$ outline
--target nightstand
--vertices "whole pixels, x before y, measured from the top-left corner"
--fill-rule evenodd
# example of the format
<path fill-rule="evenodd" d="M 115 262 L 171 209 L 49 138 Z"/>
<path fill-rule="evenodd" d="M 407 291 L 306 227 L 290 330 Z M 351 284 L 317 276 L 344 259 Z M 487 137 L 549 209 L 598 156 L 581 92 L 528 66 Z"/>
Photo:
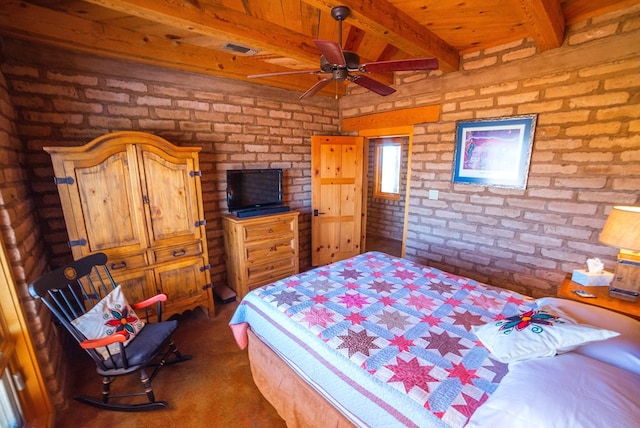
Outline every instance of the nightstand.
<path fill-rule="evenodd" d="M 568 274 L 558 290 L 557 296 L 601 307 L 624 314 L 633 318 L 640 320 L 640 302 L 631 302 L 619 299 L 609 297 L 609 286 L 583 286 L 575 282 L 571 281 L 571 274 Z M 590 293 L 596 295 L 596 298 L 581 298 L 571 291 L 580 289 Z"/>

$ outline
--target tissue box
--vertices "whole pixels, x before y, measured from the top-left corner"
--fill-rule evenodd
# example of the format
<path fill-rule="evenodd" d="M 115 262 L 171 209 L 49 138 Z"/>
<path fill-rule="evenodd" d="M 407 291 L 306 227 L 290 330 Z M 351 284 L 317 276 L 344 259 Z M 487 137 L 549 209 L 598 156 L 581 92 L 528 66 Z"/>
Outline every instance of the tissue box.
<path fill-rule="evenodd" d="M 584 286 L 608 286 L 611 282 L 613 280 L 614 274 L 610 272 L 604 271 L 597 273 L 592 273 L 585 270 L 573 270 L 572 276 L 571 280 L 575 282 Z"/>

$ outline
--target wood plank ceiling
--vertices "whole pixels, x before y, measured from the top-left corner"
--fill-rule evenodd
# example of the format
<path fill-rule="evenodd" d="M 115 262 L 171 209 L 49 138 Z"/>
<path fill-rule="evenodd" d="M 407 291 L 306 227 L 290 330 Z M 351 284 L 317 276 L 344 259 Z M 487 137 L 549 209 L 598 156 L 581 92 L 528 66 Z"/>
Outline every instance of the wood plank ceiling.
<path fill-rule="evenodd" d="M 441 73 L 459 70 L 459 55 L 530 37 L 541 52 L 561 45 L 567 25 L 639 3 L 640 0 L 84 0 L 1 0 L 0 5 L 0 35 L 88 53 L 263 84 L 303 92 L 325 75 L 300 74 L 248 80 L 247 75 L 319 69 L 319 52 L 311 39 L 338 41 L 338 23 L 331 16 L 331 8 L 338 5 L 349 6 L 352 14 L 343 22 L 343 49 L 359 53 L 362 63 L 433 56 L 438 59 Z M 343 83 L 327 86 L 318 95 L 344 95 Z M 386 84 L 393 85 L 392 73 L 376 73 L 373 78 Z M 228 43 L 249 49 L 244 53 L 229 50 Z"/>

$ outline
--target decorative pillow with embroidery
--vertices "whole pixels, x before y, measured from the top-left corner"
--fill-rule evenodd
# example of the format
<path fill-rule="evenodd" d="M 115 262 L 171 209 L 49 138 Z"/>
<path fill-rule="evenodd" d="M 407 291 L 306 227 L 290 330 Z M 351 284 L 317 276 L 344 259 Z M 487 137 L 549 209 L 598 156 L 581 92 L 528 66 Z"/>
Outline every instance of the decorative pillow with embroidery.
<path fill-rule="evenodd" d="M 579 345 L 590 342 L 608 339 L 620 335 L 617 332 L 577 323 L 571 318 L 560 311 L 542 306 L 531 310 L 527 312 L 477 327 L 472 329 L 485 347 L 501 362 L 507 363 L 541 357 L 553 356 Z"/>
<path fill-rule="evenodd" d="M 115 334 L 119 334 L 124 335 L 127 340 L 123 343 L 125 347 L 144 326 L 144 322 L 135 313 L 128 303 L 121 289 L 121 285 L 117 287 L 101 300 L 91 309 L 86 313 L 72 321 L 72 324 L 89 339 L 96 339 Z M 119 342 L 107 346 L 112 355 L 120 352 Z M 109 359 L 109 354 L 106 348 L 96 348 L 102 355 L 104 359 Z"/>

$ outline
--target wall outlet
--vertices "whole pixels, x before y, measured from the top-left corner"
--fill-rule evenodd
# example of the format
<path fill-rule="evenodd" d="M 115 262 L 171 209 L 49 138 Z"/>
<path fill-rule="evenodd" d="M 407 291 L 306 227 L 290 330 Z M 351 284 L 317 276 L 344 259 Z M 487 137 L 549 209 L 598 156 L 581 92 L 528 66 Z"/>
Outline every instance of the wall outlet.
<path fill-rule="evenodd" d="M 439 192 L 440 191 L 431 189 L 428 193 L 428 199 L 433 200 L 438 200 L 439 194 Z"/>

